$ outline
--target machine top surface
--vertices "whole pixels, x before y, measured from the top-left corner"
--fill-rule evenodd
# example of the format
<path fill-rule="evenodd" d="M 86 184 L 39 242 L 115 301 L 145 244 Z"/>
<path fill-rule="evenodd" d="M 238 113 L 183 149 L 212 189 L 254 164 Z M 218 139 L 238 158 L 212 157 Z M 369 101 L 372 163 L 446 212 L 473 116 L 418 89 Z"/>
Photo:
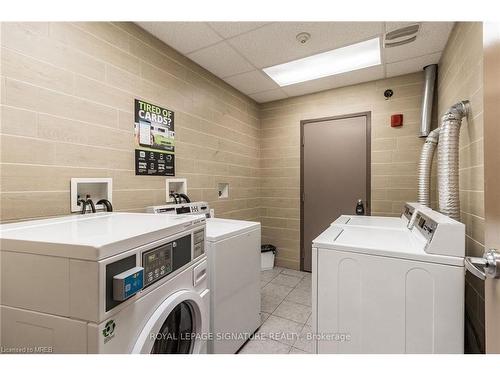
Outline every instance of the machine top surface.
<path fill-rule="evenodd" d="M 215 218 L 210 218 L 206 220 L 206 236 L 208 241 L 217 241 L 239 234 L 246 232 L 250 230 L 254 230 L 260 227 L 260 223 L 256 222 L 227 219 Z"/>
<path fill-rule="evenodd" d="M 313 247 L 332 250 L 361 253 L 372 255 L 390 257 L 427 262 L 459 266 L 463 266 L 464 261 L 462 257 L 449 253 L 448 248 L 440 242 L 441 233 L 437 238 L 433 239 L 432 235 L 426 238 L 421 232 L 420 228 L 402 230 L 398 231 L 387 229 L 372 227 L 350 226 L 342 226 L 332 225 L 321 234 L 317 238 L 313 240 Z M 429 248 L 434 249 L 434 252 L 428 252 Z M 442 225 L 444 230 L 448 229 L 446 225 Z M 434 240 L 438 244 L 433 244 Z M 455 246 L 451 242 L 450 246 Z"/>
<path fill-rule="evenodd" d="M 417 210 L 424 211 L 430 210 L 430 209 L 416 202 L 406 202 L 402 210 L 401 215 L 397 217 L 385 216 L 373 216 L 351 215 L 341 215 L 331 224 L 334 225 L 362 226 L 365 227 L 377 227 L 391 229 L 406 230 L 414 214 Z"/>
<path fill-rule="evenodd" d="M 406 228 L 406 222 L 399 217 L 392 217 L 370 216 L 343 215 L 342 215 L 331 224 L 333 225 L 342 225 L 365 226 L 380 226 L 390 228 L 398 229 L 402 229 Z"/>
<path fill-rule="evenodd" d="M 174 235 L 195 225 L 202 225 L 206 222 L 204 215 L 181 215 L 177 216 L 134 213 L 100 213 L 85 215 L 74 215 L 50 219 L 29 221 L 18 223 L 0 225 L 1 251 L 15 251 L 80 259 L 97 260 Z"/>

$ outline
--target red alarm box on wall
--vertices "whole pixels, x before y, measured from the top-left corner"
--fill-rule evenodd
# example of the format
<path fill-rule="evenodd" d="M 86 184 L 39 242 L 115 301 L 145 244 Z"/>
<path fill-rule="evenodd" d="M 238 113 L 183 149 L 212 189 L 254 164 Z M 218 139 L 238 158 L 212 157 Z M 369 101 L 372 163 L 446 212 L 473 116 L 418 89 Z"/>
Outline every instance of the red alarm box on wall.
<path fill-rule="evenodd" d="M 399 127 L 403 125 L 403 114 L 395 114 L 391 116 L 391 127 Z"/>

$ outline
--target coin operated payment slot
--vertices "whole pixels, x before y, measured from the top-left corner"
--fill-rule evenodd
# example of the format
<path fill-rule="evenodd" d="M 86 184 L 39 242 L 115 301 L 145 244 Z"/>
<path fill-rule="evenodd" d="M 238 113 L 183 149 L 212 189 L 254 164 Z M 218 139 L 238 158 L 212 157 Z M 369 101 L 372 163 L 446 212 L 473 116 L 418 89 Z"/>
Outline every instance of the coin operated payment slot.
<path fill-rule="evenodd" d="M 143 288 L 144 284 L 144 271 L 143 267 L 135 267 L 117 275 L 113 276 L 113 299 L 116 301 L 123 301 L 133 296 Z"/>

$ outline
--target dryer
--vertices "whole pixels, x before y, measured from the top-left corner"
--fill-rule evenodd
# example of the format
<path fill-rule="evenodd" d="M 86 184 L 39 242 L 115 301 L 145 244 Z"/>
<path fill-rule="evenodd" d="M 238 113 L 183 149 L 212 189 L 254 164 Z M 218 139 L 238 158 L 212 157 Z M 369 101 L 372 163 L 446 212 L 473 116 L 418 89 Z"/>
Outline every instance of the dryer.
<path fill-rule="evenodd" d="M 312 294 L 312 323 L 315 351 L 319 353 L 463 353 L 464 305 L 464 267 L 465 225 L 434 211 L 421 211 L 417 209 L 414 227 L 405 230 L 383 229 L 379 227 L 345 226 L 332 225 L 313 241 Z"/>
<path fill-rule="evenodd" d="M 1 308 L 2 347 L 21 353 L 51 352 L 62 353 L 205 353 L 208 336 L 210 294 L 208 287 L 206 257 L 204 253 L 205 216 L 172 217 L 127 213 L 102 213 L 1 225 L 2 286 Z"/>

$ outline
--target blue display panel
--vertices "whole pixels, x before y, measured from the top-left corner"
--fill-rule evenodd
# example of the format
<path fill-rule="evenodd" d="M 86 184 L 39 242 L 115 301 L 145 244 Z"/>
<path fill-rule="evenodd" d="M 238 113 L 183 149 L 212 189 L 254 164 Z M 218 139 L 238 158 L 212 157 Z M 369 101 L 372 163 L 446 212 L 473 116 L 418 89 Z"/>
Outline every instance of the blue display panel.
<path fill-rule="evenodd" d="M 138 292 L 143 288 L 144 284 L 144 272 L 142 269 L 128 276 L 124 279 L 124 299 L 126 299 L 130 297 Z"/>

